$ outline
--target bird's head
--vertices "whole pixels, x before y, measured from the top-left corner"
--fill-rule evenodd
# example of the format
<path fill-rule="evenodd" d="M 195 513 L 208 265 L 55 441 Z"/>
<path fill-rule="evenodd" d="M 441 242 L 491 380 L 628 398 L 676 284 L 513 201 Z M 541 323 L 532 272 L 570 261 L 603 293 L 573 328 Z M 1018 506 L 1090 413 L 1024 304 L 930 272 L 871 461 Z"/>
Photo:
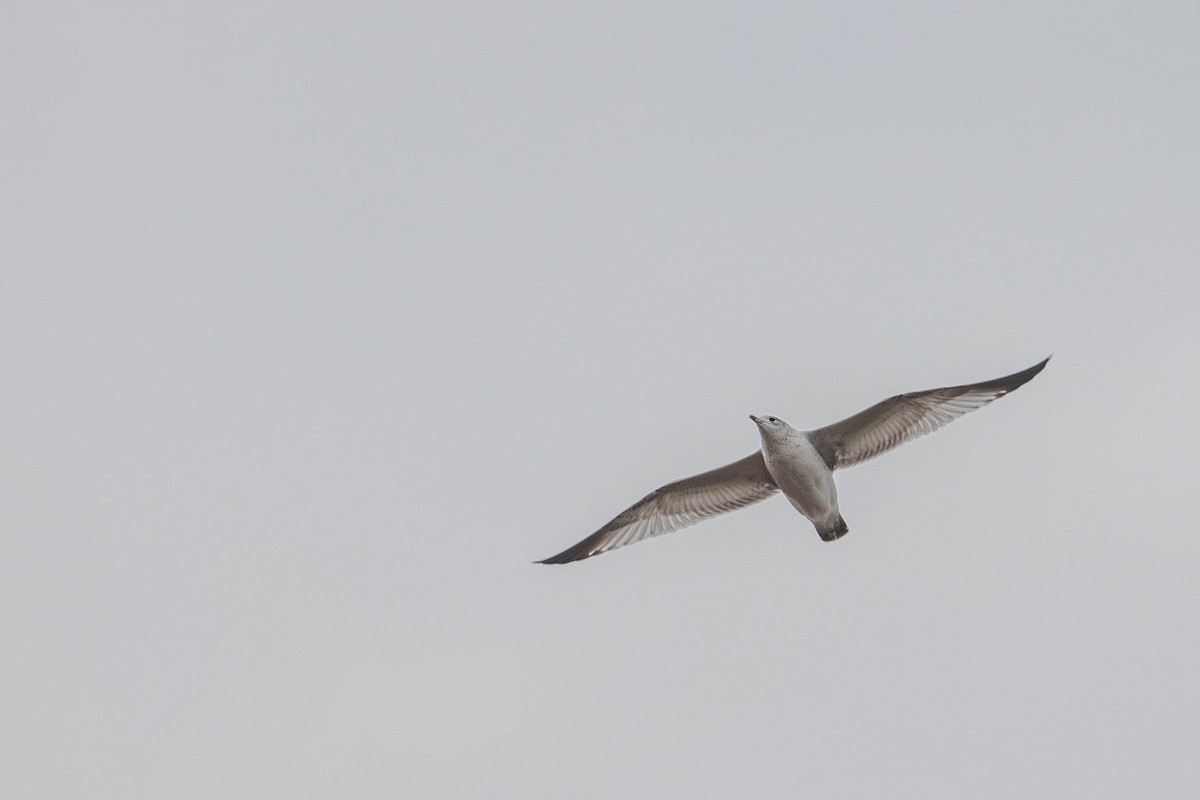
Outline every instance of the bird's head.
<path fill-rule="evenodd" d="M 765 416 L 761 417 L 754 415 L 750 415 L 750 419 L 756 424 L 764 441 L 769 439 L 774 440 L 785 438 L 792 429 L 789 424 L 775 416 Z"/>

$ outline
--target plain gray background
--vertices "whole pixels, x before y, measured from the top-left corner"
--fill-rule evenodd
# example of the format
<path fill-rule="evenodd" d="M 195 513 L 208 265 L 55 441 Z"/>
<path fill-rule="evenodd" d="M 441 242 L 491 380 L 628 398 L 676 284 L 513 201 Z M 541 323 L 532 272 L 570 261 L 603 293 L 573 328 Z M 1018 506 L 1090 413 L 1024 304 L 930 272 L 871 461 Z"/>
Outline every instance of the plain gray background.
<path fill-rule="evenodd" d="M 16 798 L 509 797 L 1191 797 L 1200 792 L 1200 547 L 1196 540 L 1200 151 L 1196 3 L 282 3 L 109 3 L 8 3 L 0 43 L 0 377 L 0 737 L 2 794 Z M 1017 393 L 895 453 L 838 475 L 850 537 L 828 545 L 781 499 L 574 566 L 536 566 L 660 484 L 740 458 L 759 445 L 749 413 L 779 414 L 801 428 L 829 424 L 893 393 L 997 377 L 1053 353 L 1049 369 Z"/>

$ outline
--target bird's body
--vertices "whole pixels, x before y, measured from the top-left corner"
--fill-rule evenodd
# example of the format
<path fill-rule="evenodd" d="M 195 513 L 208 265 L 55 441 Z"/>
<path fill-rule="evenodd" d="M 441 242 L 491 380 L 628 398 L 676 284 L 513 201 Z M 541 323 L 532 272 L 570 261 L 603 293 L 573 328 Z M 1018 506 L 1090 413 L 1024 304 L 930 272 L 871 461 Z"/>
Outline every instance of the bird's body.
<path fill-rule="evenodd" d="M 832 472 L 811 441 L 807 432 L 797 430 L 782 421 L 771 422 L 772 418 L 763 419 L 752 417 L 760 429 L 764 461 L 771 478 L 794 508 L 811 521 L 823 539 L 830 540 L 837 538 L 846 531 L 837 532 L 839 527 L 845 528 L 838 505 L 837 492 Z"/>
<path fill-rule="evenodd" d="M 757 503 L 781 491 L 796 510 L 812 522 L 823 541 L 834 541 L 849 532 L 840 511 L 833 471 L 864 462 L 917 437 L 933 431 L 967 413 L 985 405 L 1025 384 L 1044 368 L 1049 358 L 1025 370 L 991 381 L 897 395 L 840 422 L 813 431 L 799 431 L 777 417 L 751 417 L 760 430 L 761 450 L 723 467 L 666 485 L 643 498 L 586 539 L 541 563 L 564 563 L 583 559 L 647 538 L 670 532 L 717 515 Z"/>

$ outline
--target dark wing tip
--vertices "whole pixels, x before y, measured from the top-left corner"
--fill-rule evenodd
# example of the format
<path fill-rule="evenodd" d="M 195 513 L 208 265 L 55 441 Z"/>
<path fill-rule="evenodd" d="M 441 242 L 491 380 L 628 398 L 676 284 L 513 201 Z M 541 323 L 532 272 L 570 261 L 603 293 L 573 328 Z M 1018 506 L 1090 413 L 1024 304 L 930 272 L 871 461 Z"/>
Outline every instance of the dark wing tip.
<path fill-rule="evenodd" d="M 1027 382 L 1040 373 L 1047 365 L 1053 356 L 1053 353 L 1038 363 L 1023 371 L 1014 374 L 1011 378 L 1014 389 Z"/>
<path fill-rule="evenodd" d="M 1013 391 L 1029 381 L 1043 370 L 1053 356 L 1050 355 L 1040 362 L 1024 370 L 999 378 L 971 386 L 970 389 L 981 390 L 991 390 L 1006 393 Z"/>
<path fill-rule="evenodd" d="M 534 562 L 536 564 L 564 564 L 585 559 L 598 553 L 591 552 L 590 537 L 555 555 L 545 559 Z"/>

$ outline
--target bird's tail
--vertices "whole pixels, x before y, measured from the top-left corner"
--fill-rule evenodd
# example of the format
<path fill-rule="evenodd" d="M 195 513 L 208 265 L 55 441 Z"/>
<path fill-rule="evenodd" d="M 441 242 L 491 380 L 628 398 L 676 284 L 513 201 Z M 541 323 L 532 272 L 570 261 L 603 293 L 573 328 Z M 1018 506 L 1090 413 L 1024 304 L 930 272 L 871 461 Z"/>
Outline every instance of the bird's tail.
<path fill-rule="evenodd" d="M 831 525 L 822 528 L 818 528 L 818 532 L 822 540 L 828 542 L 834 541 L 840 538 L 849 532 L 849 528 L 843 517 L 839 515 L 836 521 Z"/>

